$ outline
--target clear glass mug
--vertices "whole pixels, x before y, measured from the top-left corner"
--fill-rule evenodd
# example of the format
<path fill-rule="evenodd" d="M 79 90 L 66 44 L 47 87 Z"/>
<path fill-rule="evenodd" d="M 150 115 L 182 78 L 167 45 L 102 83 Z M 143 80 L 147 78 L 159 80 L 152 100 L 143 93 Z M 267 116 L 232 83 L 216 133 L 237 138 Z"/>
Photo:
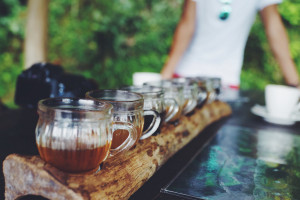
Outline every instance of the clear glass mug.
<path fill-rule="evenodd" d="M 134 145 L 136 144 L 139 139 L 145 139 L 151 136 L 155 131 L 158 127 L 160 117 L 157 112 L 150 110 L 144 111 L 143 107 L 144 105 L 144 100 L 142 95 L 137 93 L 131 92 L 124 90 L 93 90 L 95 91 L 90 91 L 86 93 L 86 97 L 90 99 L 107 102 L 113 105 L 114 110 L 113 112 L 113 116 L 115 120 L 131 123 L 133 124 L 137 131 L 137 139 Z M 117 148 L 128 136 L 127 131 L 121 131 L 117 130 L 119 131 L 115 131 L 113 135 L 112 148 Z M 144 116 L 150 116 L 154 118 L 154 122 L 151 127 L 148 128 L 147 132 L 143 132 L 144 122 Z"/>
<path fill-rule="evenodd" d="M 211 79 L 213 87 L 215 91 L 216 95 L 216 100 L 220 99 L 219 98 L 220 93 L 221 95 L 222 89 L 222 81 L 220 77 L 211 77 L 208 79 Z"/>
<path fill-rule="evenodd" d="M 164 92 L 162 88 L 158 87 L 153 87 L 144 85 L 142 86 L 130 86 L 122 87 L 121 89 L 127 90 L 133 92 L 139 93 L 143 95 L 144 99 L 144 110 L 153 110 L 159 114 L 161 119 L 160 122 L 158 129 L 155 131 L 153 135 L 156 135 L 160 133 L 161 126 L 164 122 L 168 122 L 176 113 L 176 109 L 170 109 L 168 114 L 165 112 L 164 107 L 165 98 L 164 97 Z M 144 131 L 148 130 L 151 125 L 153 122 L 153 117 L 149 116 L 145 116 Z M 177 107 L 178 110 L 178 106 L 175 100 L 170 100 L 169 103 L 174 105 L 172 105 L 173 108 Z"/>
<path fill-rule="evenodd" d="M 113 156 L 123 151 L 130 149 L 137 137 L 136 131 L 132 124 L 115 121 L 112 119 L 113 106 L 108 103 L 85 99 L 73 98 L 51 98 L 38 101 L 38 109 L 39 119 L 36 128 L 36 142 L 39 153 L 43 160 L 61 170 L 71 173 L 80 173 L 99 169 L 101 163 L 106 160 L 109 156 Z M 120 129 L 128 131 L 129 135 L 127 139 L 120 145 L 118 149 L 111 149 L 112 136 L 112 132 Z"/>
<path fill-rule="evenodd" d="M 194 80 L 186 78 L 175 78 L 171 80 L 175 83 L 184 85 L 183 86 L 184 102 L 182 113 L 182 114 L 186 115 L 192 112 L 196 107 L 198 103 L 199 91 L 197 82 Z"/>
<path fill-rule="evenodd" d="M 218 100 L 219 96 L 221 92 L 221 86 L 222 88 L 221 82 L 221 78 L 217 77 L 208 77 L 202 76 L 204 77 L 197 77 L 197 79 L 200 85 L 205 88 L 208 93 L 207 102 L 210 103 L 216 100 Z"/>
<path fill-rule="evenodd" d="M 169 80 L 161 80 L 163 81 L 149 82 L 144 83 L 145 86 L 158 87 L 162 88 L 164 92 L 164 110 L 166 114 L 165 119 L 166 117 L 166 121 L 172 123 L 176 123 L 179 119 L 181 116 L 184 104 L 184 99 L 183 86 L 184 85 L 175 83 Z"/>
<path fill-rule="evenodd" d="M 194 80 L 198 83 L 199 93 L 199 100 L 198 107 L 200 107 L 207 103 L 210 103 L 216 100 L 218 95 L 217 92 L 217 91 L 214 87 L 214 83 L 213 78 L 206 77 L 202 76 L 204 77 L 197 77 L 189 78 Z M 204 102 L 203 100 L 204 98 Z"/>
<path fill-rule="evenodd" d="M 211 93 L 213 88 L 212 88 L 212 84 L 207 83 L 206 79 L 198 77 L 185 77 L 185 79 L 192 81 L 196 83 L 198 92 L 197 99 L 197 106 L 195 106 L 199 108 L 201 107 L 206 103 L 208 102 L 208 98 L 210 93 Z M 209 87 L 210 85 L 211 87 Z"/>

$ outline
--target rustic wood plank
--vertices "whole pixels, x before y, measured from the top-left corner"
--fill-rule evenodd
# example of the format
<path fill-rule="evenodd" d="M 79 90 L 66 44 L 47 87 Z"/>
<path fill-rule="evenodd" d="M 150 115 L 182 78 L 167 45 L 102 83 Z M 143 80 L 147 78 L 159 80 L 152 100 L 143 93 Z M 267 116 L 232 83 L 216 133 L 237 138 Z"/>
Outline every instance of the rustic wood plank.
<path fill-rule="evenodd" d="M 39 156 L 24 156 L 13 154 L 8 156 L 3 163 L 3 169 L 5 180 L 5 196 L 7 200 L 15 199 L 29 194 L 38 195 L 51 199 L 127 199 L 145 183 L 166 161 L 195 137 L 207 126 L 223 117 L 229 116 L 232 112 L 230 106 L 224 102 L 216 101 L 210 104 L 207 104 L 200 109 L 196 109 L 192 115 L 181 117 L 180 123 L 175 126 L 170 124 L 163 126 L 160 134 L 140 141 L 134 149 L 106 160 L 102 169 L 97 174 L 67 174 L 55 168 L 41 160 Z"/>

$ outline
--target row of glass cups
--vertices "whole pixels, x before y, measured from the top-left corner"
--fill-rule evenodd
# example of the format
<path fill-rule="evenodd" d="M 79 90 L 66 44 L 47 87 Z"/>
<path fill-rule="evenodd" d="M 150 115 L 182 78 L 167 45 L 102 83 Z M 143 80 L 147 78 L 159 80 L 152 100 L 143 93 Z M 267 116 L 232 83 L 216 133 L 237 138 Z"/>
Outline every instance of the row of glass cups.
<path fill-rule="evenodd" d="M 160 133 L 160 128 L 163 123 L 176 123 L 182 114 L 186 115 L 192 112 L 196 107 L 213 101 L 217 93 L 212 85 L 213 79 L 205 78 L 194 78 L 176 79 L 145 83 L 145 85 L 140 87 L 132 86 L 123 87 L 118 90 L 97 90 L 91 91 L 86 94 L 86 99 L 72 98 L 50 98 L 39 101 L 38 106 L 39 119 L 36 128 L 36 142 L 41 158 L 52 165 L 66 172 L 73 173 L 78 173 L 90 171 L 98 171 L 100 164 L 109 157 L 128 150 L 134 147 L 139 139 L 145 139 L 149 137 Z"/>

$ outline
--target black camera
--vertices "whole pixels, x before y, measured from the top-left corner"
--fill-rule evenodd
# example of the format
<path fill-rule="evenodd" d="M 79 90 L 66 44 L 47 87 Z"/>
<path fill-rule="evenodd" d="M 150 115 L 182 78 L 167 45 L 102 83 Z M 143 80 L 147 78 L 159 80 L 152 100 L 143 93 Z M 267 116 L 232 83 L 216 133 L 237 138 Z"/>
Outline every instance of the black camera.
<path fill-rule="evenodd" d="M 71 73 L 65 73 L 61 66 L 48 63 L 36 63 L 26 70 L 21 73 L 18 77 L 16 86 L 15 99 L 15 103 L 20 106 L 24 107 L 33 108 L 37 107 L 37 104 L 39 100 L 52 97 L 76 97 L 83 98 L 86 92 L 92 90 L 97 89 L 97 84 L 92 80 L 79 75 L 69 74 Z"/>

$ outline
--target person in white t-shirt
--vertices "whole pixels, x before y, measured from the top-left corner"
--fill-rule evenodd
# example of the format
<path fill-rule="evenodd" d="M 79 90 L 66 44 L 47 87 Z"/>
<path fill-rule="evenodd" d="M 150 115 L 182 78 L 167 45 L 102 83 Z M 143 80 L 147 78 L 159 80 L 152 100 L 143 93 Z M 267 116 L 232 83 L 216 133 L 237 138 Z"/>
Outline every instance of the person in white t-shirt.
<path fill-rule="evenodd" d="M 161 71 L 161 75 L 165 79 L 171 78 L 175 76 L 185 77 L 198 76 L 207 76 L 220 77 L 223 83 L 229 86 L 238 88 L 240 84 L 240 77 L 244 54 L 245 47 L 250 30 L 254 22 L 257 12 L 261 13 L 260 14 L 271 49 L 279 65 L 287 85 L 299 86 L 299 81 L 298 74 L 294 63 L 290 54 L 287 34 L 279 13 L 277 9 L 277 4 L 283 0 L 189 0 L 185 0 L 181 19 L 175 31 L 171 48 L 168 59 Z"/>

